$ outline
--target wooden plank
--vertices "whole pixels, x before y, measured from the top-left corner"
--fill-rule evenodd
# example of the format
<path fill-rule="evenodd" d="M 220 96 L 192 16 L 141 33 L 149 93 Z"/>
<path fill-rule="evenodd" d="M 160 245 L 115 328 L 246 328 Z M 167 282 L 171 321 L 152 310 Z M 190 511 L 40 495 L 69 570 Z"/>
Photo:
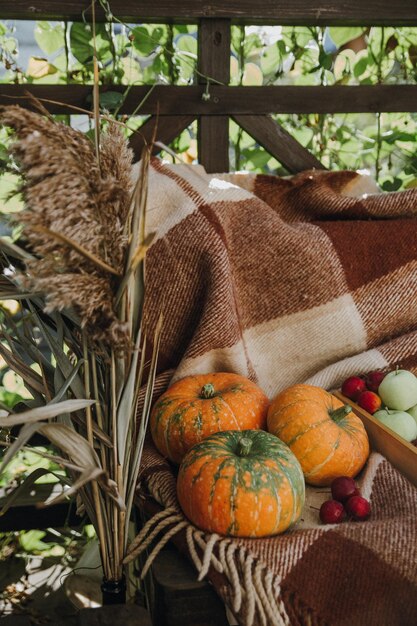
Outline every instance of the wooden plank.
<path fill-rule="evenodd" d="M 183 571 L 182 580 L 175 580 L 175 577 L 165 576 L 163 570 L 163 566 L 156 571 L 158 582 L 164 586 L 167 591 L 172 591 L 172 587 L 175 586 L 179 594 L 184 592 L 184 585 L 190 591 L 194 589 L 191 593 L 199 594 L 200 590 L 199 584 L 208 585 L 205 578 L 202 584 L 196 581 L 197 575 L 192 568 L 187 568 L 188 574 Z M 162 511 L 162 507 L 150 495 L 139 490 L 135 498 L 135 503 L 143 519 L 147 519 L 152 516 Z M 178 626 L 223 626 L 224 624 L 224 615 L 220 606 L 219 608 L 213 600 L 212 610 L 207 609 L 205 616 L 208 621 L 207 625 L 200 613 L 200 620 L 191 620 L 186 624 L 179 621 Z M 178 551 L 180 555 L 185 555 L 187 559 L 191 560 L 185 529 L 182 529 L 172 537 L 169 545 L 173 545 Z M 227 580 L 224 574 L 217 571 L 214 567 L 210 565 L 207 576 L 207 580 L 213 583 L 217 589 L 222 587 L 227 584 Z M 166 623 L 156 621 L 155 626 L 168 626 Z M 181 564 L 181 558 L 179 554 L 175 561 Z M 202 559 L 201 550 L 196 546 L 197 551 Z M 151 590 L 150 597 L 152 603 L 153 594 Z M 158 602 L 158 597 L 153 600 Z M 185 565 L 179 565 L 181 569 Z M 177 624 L 173 625 L 169 624 L 169 626 L 177 626 Z M 156 607 L 158 617 L 158 608 Z"/>
<path fill-rule="evenodd" d="M 205 581 L 198 582 L 196 571 L 188 561 L 172 547 L 161 551 L 155 559 L 151 567 L 152 585 L 152 593 L 149 599 L 153 622 L 155 626 L 211 626 L 228 626 L 224 604 L 217 595 L 212 586 Z"/>
<path fill-rule="evenodd" d="M 282 126 L 277 123 L 269 116 L 250 116 L 234 116 L 234 120 L 268 152 L 278 160 L 289 172 L 294 173 L 313 168 L 322 169 L 326 169 L 317 158 L 313 155 L 289 134 Z"/>
<path fill-rule="evenodd" d="M 201 20 L 198 32 L 198 70 L 204 75 L 226 85 L 229 83 L 230 75 L 230 47 L 231 43 L 230 26 L 230 21 L 226 19 L 211 19 L 209 20 Z M 201 85 L 206 83 L 204 76 L 200 76 L 198 81 Z"/>
<path fill-rule="evenodd" d="M 417 487 L 417 447 L 408 442 L 391 430 L 362 408 L 339 392 L 331 392 L 341 400 L 351 406 L 355 414 L 362 420 L 368 435 L 372 449 L 378 451 L 412 483 Z"/>
<path fill-rule="evenodd" d="M 77 615 L 76 626 L 115 626 L 119 625 L 126 626 L 153 626 L 148 611 L 144 608 L 131 603 L 119 605 L 109 605 L 102 607 L 82 609 Z"/>
<path fill-rule="evenodd" d="M 199 83 L 207 86 L 207 90 L 202 94 L 202 98 L 211 98 L 211 88 L 212 84 L 209 80 L 208 86 L 204 76 L 228 85 L 230 78 L 230 21 L 223 19 L 214 19 L 210 20 L 201 20 L 199 27 L 198 40 L 198 57 Z M 225 116 L 210 117 L 201 114 L 198 125 L 198 155 L 199 161 L 209 173 L 216 172 L 229 172 L 229 118 Z"/>
<path fill-rule="evenodd" d="M 144 21 L 155 22 L 168 21 L 183 22 L 196 21 L 202 18 L 227 18 L 239 23 L 257 24 L 343 25 L 356 24 L 379 25 L 417 25 L 417 3 L 413 0 L 396 0 L 395 2 L 386 0 L 351 0 L 347 2 L 343 0 L 293 0 L 289 2 L 285 0 L 229 0 L 225 2 L 221 0 L 183 0 L 176 2 L 169 0 L 160 0 L 153 2 L 146 0 L 118 0 L 110 3 L 112 12 L 117 18 L 129 21 Z M 8 0 L 1 2 L 0 19 L 55 19 L 80 20 L 83 10 L 89 16 L 91 0 L 63 0 L 55 3 L 50 0 Z M 97 2 L 97 19 L 102 20 L 104 16 Z"/>
<path fill-rule="evenodd" d="M 210 98 L 207 102 L 202 99 L 205 89 L 204 85 L 194 86 L 167 86 L 157 85 L 141 107 L 140 115 L 154 114 L 159 110 L 159 116 L 194 115 L 259 115 L 273 113 L 301 113 L 410 112 L 417 112 L 417 85 L 375 85 L 345 86 L 337 85 L 328 87 L 318 86 L 270 86 L 258 87 L 224 86 L 211 84 L 210 89 Z M 62 104 L 44 104 L 51 113 L 76 113 L 70 106 L 76 106 L 89 109 L 87 99 L 91 94 L 92 87 L 81 85 L 9 85 L 1 84 L 0 89 L 0 105 L 15 104 L 25 104 L 25 92 L 29 91 L 38 98 L 45 98 L 56 101 Z M 119 112 L 129 115 L 136 110 L 138 101 L 142 100 L 149 92 L 150 86 L 132 86 Z M 106 85 L 100 88 L 102 92 L 109 91 L 125 92 L 127 87 Z"/>
<path fill-rule="evenodd" d="M 83 522 L 83 518 L 76 515 L 75 510 L 75 501 L 68 502 L 64 502 L 45 508 L 37 508 L 35 504 L 45 501 L 58 495 L 62 492 L 62 486 L 58 484 L 34 484 L 27 493 L 22 494 L 10 509 L 8 509 L 4 515 L 0 516 L 0 532 L 6 532 L 18 530 L 41 529 L 51 527 L 55 527 L 72 526 L 77 527 Z M 0 492 L 0 508 L 4 499 L 5 493 L 4 488 Z"/>
<path fill-rule="evenodd" d="M 229 172 L 229 117 L 225 116 L 217 116 L 213 117 L 205 116 L 201 116 L 199 120 L 198 133 L 198 160 L 204 167 L 207 173 L 212 173 Z"/>
<path fill-rule="evenodd" d="M 154 135 L 155 125 L 157 123 L 156 140 L 168 145 L 186 128 L 194 121 L 195 116 L 189 115 L 179 115 L 177 116 L 161 116 L 156 123 L 155 115 L 148 119 L 130 138 L 129 143 L 134 153 L 136 159 L 139 159 L 144 145 L 150 143 Z M 158 154 L 163 148 L 155 145 L 151 154 Z"/>

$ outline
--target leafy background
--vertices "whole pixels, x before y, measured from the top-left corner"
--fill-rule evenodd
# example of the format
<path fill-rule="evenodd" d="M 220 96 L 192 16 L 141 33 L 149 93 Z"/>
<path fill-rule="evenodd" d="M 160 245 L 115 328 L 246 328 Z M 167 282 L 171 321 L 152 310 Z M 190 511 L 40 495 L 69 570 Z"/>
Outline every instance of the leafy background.
<path fill-rule="evenodd" d="M 417 28 L 375 27 L 371 28 L 351 27 L 342 28 L 233 26 L 232 31 L 230 65 L 232 85 L 294 85 L 415 84 L 417 80 Z M 276 119 L 304 146 L 310 150 L 330 169 L 359 169 L 374 176 L 383 190 L 390 191 L 417 186 L 417 113 L 365 114 L 303 115 L 276 115 Z M 126 85 L 125 94 L 108 91 L 101 96 L 101 108 L 116 114 L 130 85 L 176 84 L 187 85 L 197 81 L 197 25 L 125 24 L 117 22 L 97 25 L 97 49 L 101 84 Z M 93 84 L 93 40 L 91 27 L 84 22 L 0 22 L 0 82 L 23 84 Z M 262 149 L 254 140 L 231 121 L 230 126 L 230 161 L 231 169 L 286 174 L 281 164 Z M 28 531 L 0 536 L 0 557 L 9 555 L 12 545 L 15 552 L 49 553 L 64 546 L 66 554 L 73 538 L 65 533 L 58 543 L 55 537 L 45 538 L 45 531 Z M 14 165 L 7 157 L 8 133 L 4 127 L 0 132 L 0 160 L 4 166 L 0 181 L 0 212 L 8 215 L 21 208 L 21 198 L 14 191 L 19 182 Z M 0 404 L 11 408 L 27 394 L 21 381 L 0 361 Z M 2 479 L 0 487 L 14 477 L 17 483 L 36 467 L 43 467 L 46 462 L 35 455 L 22 454 L 8 469 L 9 475 Z M 194 123 L 173 142 L 172 147 L 187 163 L 197 161 L 196 128 Z M 88 133 L 92 131 L 88 116 L 68 115 L 59 118 Z M 128 119 L 131 130 L 139 126 L 145 120 L 139 109 Z M 1 307 L 18 315 L 17 303 L 4 301 Z M 1 234 L 14 235 L 4 219 L 0 224 Z"/>
<path fill-rule="evenodd" d="M 417 28 L 370 27 L 280 27 L 233 26 L 230 63 L 232 85 L 294 85 L 415 84 L 417 80 Z M 375 177 L 383 190 L 390 191 L 417 185 L 417 159 L 415 155 L 417 113 L 363 114 L 330 114 L 277 115 L 276 119 L 303 145 L 309 149 L 330 169 L 364 169 Z M 185 85 L 196 82 L 197 25 L 125 24 L 117 22 L 97 25 L 97 51 L 100 68 L 100 81 L 105 84 L 132 85 L 174 84 Z M 43 22 L 17 22 L 0 23 L 0 61 L 3 65 L 0 75 L 0 82 L 31 83 L 40 84 L 93 83 L 93 47 L 91 26 L 85 23 Z M 235 124 L 230 121 L 230 161 L 232 169 L 285 174 L 281 165 Z M 195 123 L 175 140 L 173 147 L 188 163 L 197 160 Z M 116 114 L 125 94 L 109 91 L 101 96 L 101 106 Z M 88 121 L 79 116 L 66 116 L 64 120 L 88 131 Z M 128 121 L 132 129 L 140 125 L 144 119 L 139 110 Z M 5 130 L 0 137 L 0 158 L 4 153 Z M 28 54 L 28 40 L 34 42 Z"/>

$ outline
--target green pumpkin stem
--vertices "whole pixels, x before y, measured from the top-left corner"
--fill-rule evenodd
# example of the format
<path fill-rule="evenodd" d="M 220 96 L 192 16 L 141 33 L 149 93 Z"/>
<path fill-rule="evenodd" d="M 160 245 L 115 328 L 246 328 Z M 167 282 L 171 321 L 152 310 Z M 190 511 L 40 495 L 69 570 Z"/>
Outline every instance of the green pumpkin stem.
<path fill-rule="evenodd" d="M 253 442 L 252 440 L 247 437 L 243 437 L 239 440 L 238 444 L 238 448 L 237 452 L 238 456 L 247 456 L 251 450 Z"/>
<path fill-rule="evenodd" d="M 332 420 L 336 422 L 343 420 L 352 410 L 351 406 L 347 404 L 343 405 L 343 406 L 333 410 L 329 410 L 329 414 Z"/>
<path fill-rule="evenodd" d="M 215 393 L 215 389 L 213 384 L 211 383 L 206 383 L 202 388 L 200 393 L 200 397 L 203 399 L 209 399 L 214 397 Z"/>

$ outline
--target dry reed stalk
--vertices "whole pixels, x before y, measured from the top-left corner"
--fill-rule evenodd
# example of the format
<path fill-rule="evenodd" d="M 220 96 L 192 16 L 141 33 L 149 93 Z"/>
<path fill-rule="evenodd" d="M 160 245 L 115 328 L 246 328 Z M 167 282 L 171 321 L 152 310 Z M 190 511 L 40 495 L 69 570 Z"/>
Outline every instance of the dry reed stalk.
<path fill-rule="evenodd" d="M 141 419 L 137 425 L 138 386 L 142 385 L 145 363 L 145 342 L 141 330 L 144 283 L 143 261 L 154 236 L 145 236 L 145 221 L 150 148 L 143 151 L 139 178 L 134 190 L 132 182 L 132 154 L 121 131 L 122 124 L 106 116 L 107 128 L 102 134 L 99 107 L 99 73 L 96 51 L 95 9 L 93 0 L 93 65 L 94 69 L 93 110 L 95 133 L 94 147 L 84 135 L 52 119 L 40 104 L 41 116 L 14 106 L 0 109 L 0 122 L 13 128 L 17 141 L 11 149 L 23 176 L 24 211 L 18 215 L 30 252 L 17 245 L 0 241 L 3 251 L 24 265 L 24 270 L 6 285 L 0 281 L 0 296 L 11 288 L 17 297 L 26 297 L 32 317 L 28 330 L 39 327 L 56 360 L 56 376 L 35 356 L 40 352 L 29 331 L 24 338 L 17 329 L 16 345 L 29 351 L 41 365 L 41 377 L 26 366 L 12 350 L 6 353 L 11 364 L 21 373 L 40 407 L 47 401 L 72 399 L 40 409 L 42 415 L 61 415 L 65 407 L 73 407 L 73 412 L 62 416 L 63 422 L 42 423 L 36 409 L 21 416 L 25 423 L 20 437 L 11 447 L 13 453 L 22 448 L 32 432 L 38 429 L 62 449 L 63 456 L 56 459 L 70 472 L 73 491 L 78 489 L 83 505 L 98 533 L 104 576 L 115 581 L 121 577 L 128 538 L 129 519 L 150 410 L 162 321 L 158 322 L 145 392 Z M 96 402 L 94 412 L 89 403 L 92 388 Z M 74 355 L 71 361 L 67 354 L 68 346 Z"/>

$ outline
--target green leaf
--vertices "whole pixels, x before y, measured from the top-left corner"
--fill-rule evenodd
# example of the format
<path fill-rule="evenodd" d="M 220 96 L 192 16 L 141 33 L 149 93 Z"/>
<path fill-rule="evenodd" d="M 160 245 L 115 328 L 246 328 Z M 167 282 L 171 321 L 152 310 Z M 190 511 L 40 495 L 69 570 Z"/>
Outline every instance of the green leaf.
<path fill-rule="evenodd" d="M 123 93 L 112 91 L 106 91 L 99 94 L 99 101 L 100 107 L 109 111 L 112 111 L 118 108 L 122 101 L 123 101 L 124 95 Z M 88 103 L 92 103 L 92 95 L 90 94 L 86 100 Z"/>
<path fill-rule="evenodd" d="M 269 74 L 276 73 L 281 66 L 281 50 L 277 43 L 284 43 L 281 41 L 266 47 L 260 61 L 261 69 L 264 74 Z"/>
<path fill-rule="evenodd" d="M 345 44 L 355 39 L 361 35 L 365 32 L 365 27 L 329 27 L 329 34 L 331 38 L 335 45 L 339 48 Z"/>
<path fill-rule="evenodd" d="M 403 181 L 399 178 L 395 177 L 395 178 L 391 180 L 387 180 L 382 184 L 382 188 L 384 191 L 391 192 L 396 191 L 400 189 Z"/>
<path fill-rule="evenodd" d="M 176 49 L 182 52 L 184 52 L 193 57 L 196 58 L 197 54 L 197 40 L 190 35 L 183 35 L 179 37 L 176 43 Z"/>
<path fill-rule="evenodd" d="M 250 35 L 246 35 L 244 41 L 244 55 L 246 59 L 258 55 L 258 53 L 262 47 L 262 43 L 259 35 L 255 33 L 251 33 Z"/>
<path fill-rule="evenodd" d="M 93 34 L 92 27 L 88 24 L 76 22 L 72 24 L 70 31 L 70 42 L 71 50 L 74 56 L 81 64 L 85 65 L 92 62 L 94 50 L 93 45 Z M 110 45 L 109 35 L 104 24 L 96 24 L 96 37 L 97 59 L 102 60 L 109 55 Z"/>
<path fill-rule="evenodd" d="M 301 26 L 287 26 L 282 28 L 282 33 L 283 39 L 288 46 L 294 51 L 294 42 L 298 45 L 301 50 L 313 39 L 313 35 L 312 31 L 309 27 Z"/>
<path fill-rule="evenodd" d="M 62 23 L 58 23 L 53 25 L 46 21 L 36 22 L 36 27 L 34 31 L 35 39 L 42 51 L 48 54 L 52 53 L 65 46 L 65 40 L 64 29 Z"/>
<path fill-rule="evenodd" d="M 262 148 L 257 148 L 253 149 L 248 149 L 243 151 L 243 155 L 247 160 L 246 165 L 244 162 L 245 169 L 253 170 L 260 169 L 264 167 L 271 157 L 271 155 Z"/>
<path fill-rule="evenodd" d="M 155 48 L 158 44 L 158 42 L 154 41 L 151 34 L 150 27 L 144 26 L 138 26 L 132 30 L 133 40 L 133 44 L 135 48 L 141 56 L 148 56 Z"/>
<path fill-rule="evenodd" d="M 197 42 L 195 38 L 190 35 L 183 35 L 176 41 L 176 50 L 175 61 L 179 67 L 180 77 L 185 81 L 191 79 L 194 73 L 195 65 L 197 57 Z"/>
<path fill-rule="evenodd" d="M 368 66 L 368 56 L 366 55 L 359 58 L 354 67 L 354 76 L 357 78 L 363 74 L 366 70 Z"/>
<path fill-rule="evenodd" d="M 41 540 L 46 536 L 46 531 L 36 530 L 30 530 L 26 531 L 19 536 L 19 542 L 21 546 L 25 552 L 39 552 L 46 549 L 49 549 L 50 545 Z"/>
<path fill-rule="evenodd" d="M 333 59 L 332 55 L 325 52 L 324 49 L 320 49 L 319 58 L 319 63 L 321 67 L 327 70 L 330 70 L 332 66 L 333 60 Z"/>
<path fill-rule="evenodd" d="M 175 150 L 180 153 L 184 152 L 188 150 L 190 146 L 190 141 L 191 139 L 190 134 L 188 130 L 184 130 L 181 134 L 177 139 L 175 143 Z"/>
<path fill-rule="evenodd" d="M 160 45 L 166 43 L 167 33 L 167 27 L 165 26 L 159 26 L 155 28 L 154 28 L 152 32 L 152 38 L 155 44 L 156 45 Z"/>
<path fill-rule="evenodd" d="M 12 392 L 9 391 L 3 388 L 0 388 L 0 401 L 4 404 L 12 409 L 17 403 L 22 401 L 24 399 L 18 393 Z"/>
<path fill-rule="evenodd" d="M 415 134 L 403 132 L 398 130 L 390 131 L 383 134 L 383 139 L 385 143 L 392 144 L 398 141 L 409 142 L 409 141 L 413 142 L 416 141 L 416 136 Z"/>

